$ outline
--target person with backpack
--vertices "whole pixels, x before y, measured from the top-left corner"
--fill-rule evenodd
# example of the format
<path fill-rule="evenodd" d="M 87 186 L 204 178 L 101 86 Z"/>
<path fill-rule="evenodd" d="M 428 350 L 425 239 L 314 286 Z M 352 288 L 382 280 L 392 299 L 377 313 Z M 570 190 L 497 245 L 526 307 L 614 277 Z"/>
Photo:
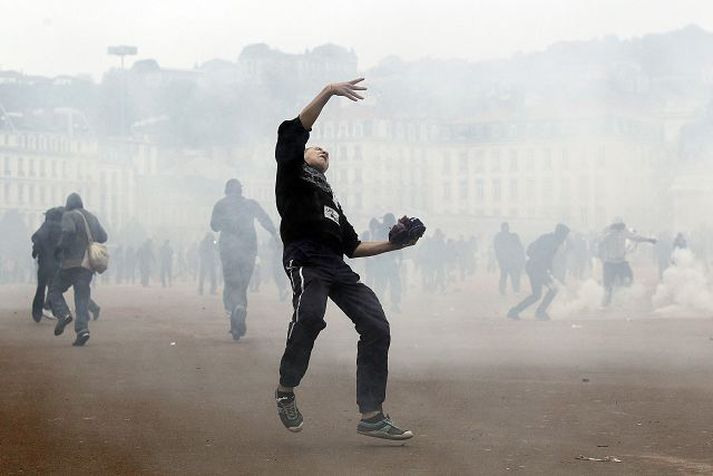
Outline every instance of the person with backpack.
<path fill-rule="evenodd" d="M 52 313 L 58 320 L 54 331 L 55 336 L 61 335 L 66 327 L 73 319 L 63 295 L 71 286 L 74 290 L 76 315 L 75 327 L 76 337 L 73 346 L 83 346 L 89 339 L 89 304 L 91 295 L 90 285 L 95 271 L 103 272 L 107 263 L 95 263 L 93 243 L 105 243 L 108 237 L 96 216 L 84 209 L 81 197 L 75 192 L 67 197 L 65 209 L 61 221 L 61 233 L 57 248 L 60 264 L 60 268 L 54 277 L 49 290 L 49 300 Z"/>
<path fill-rule="evenodd" d="M 547 287 L 548 291 L 536 309 L 536 318 L 540 320 L 550 320 L 547 309 L 557 294 L 557 289 L 552 276 L 552 265 L 555 255 L 560 247 L 565 241 L 570 229 L 564 224 L 558 224 L 553 232 L 542 235 L 530 245 L 527 250 L 528 260 L 525 267 L 533 293 L 527 297 L 514 307 L 509 310 L 506 317 L 519 321 L 519 314 L 533 304 L 539 301 L 542 297 L 543 287 Z"/>
<path fill-rule="evenodd" d="M 38 230 L 32 236 L 32 255 L 37 261 L 37 286 L 32 305 L 32 317 L 35 322 L 40 322 L 43 316 L 43 309 L 50 310 L 48 290 L 54 277 L 60 268 L 59 258 L 56 252 L 62 231 L 61 224 L 62 217 L 65 210 L 64 206 L 58 206 L 45 211 L 45 220 Z M 88 308 L 96 321 L 99 317 L 101 308 L 90 298 Z"/>

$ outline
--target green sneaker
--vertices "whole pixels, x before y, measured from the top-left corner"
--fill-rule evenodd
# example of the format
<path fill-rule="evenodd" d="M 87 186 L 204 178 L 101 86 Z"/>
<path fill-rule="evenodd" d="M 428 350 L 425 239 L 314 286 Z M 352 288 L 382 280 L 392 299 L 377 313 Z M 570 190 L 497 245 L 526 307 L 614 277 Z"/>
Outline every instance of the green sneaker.
<path fill-rule="evenodd" d="M 378 415 L 368 420 L 361 420 L 357 427 L 357 432 L 362 435 L 379 438 L 393 440 L 406 440 L 411 438 L 415 435 L 409 430 L 405 430 L 398 427 L 391 421 L 389 416 L 382 413 L 379 413 Z"/>
<path fill-rule="evenodd" d="M 275 398 L 278 410 L 278 414 L 282 423 L 290 432 L 299 432 L 302 430 L 303 418 L 298 408 L 297 408 L 294 394 L 284 395 L 280 395 L 276 389 L 275 394 Z"/>

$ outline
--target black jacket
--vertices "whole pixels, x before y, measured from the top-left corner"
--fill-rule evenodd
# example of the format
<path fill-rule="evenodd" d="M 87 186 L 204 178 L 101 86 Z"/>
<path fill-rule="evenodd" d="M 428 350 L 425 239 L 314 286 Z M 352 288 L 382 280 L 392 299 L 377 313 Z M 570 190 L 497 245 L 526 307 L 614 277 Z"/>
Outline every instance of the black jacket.
<path fill-rule="evenodd" d="M 32 235 L 31 239 L 33 244 L 32 251 L 33 258 L 37 258 L 39 271 L 43 273 L 52 274 L 59 268 L 59 260 L 57 254 L 57 248 L 61 235 L 61 221 L 64 207 L 56 207 L 47 211 L 45 220 L 38 230 Z"/>
<path fill-rule="evenodd" d="M 529 245 L 527 252 L 529 259 L 527 263 L 527 268 L 529 272 L 543 273 L 551 270 L 554 257 L 564 240 L 553 233 L 548 233 L 542 235 L 536 240 Z"/>
<path fill-rule="evenodd" d="M 61 235 L 58 247 L 61 253 L 61 265 L 63 269 L 81 267 L 89 242 L 86 232 L 83 216 L 86 220 L 95 242 L 102 243 L 107 242 L 107 234 L 95 216 L 83 208 L 82 202 L 78 195 L 72 194 L 68 198 L 65 212 L 62 217 L 61 226 Z"/>
<path fill-rule="evenodd" d="M 279 127 L 275 154 L 277 163 L 276 190 L 277 209 L 281 217 L 280 234 L 286 250 L 292 243 L 303 240 L 312 240 L 327 246 L 340 256 L 344 254 L 350 257 L 360 242 L 358 236 L 344 214 L 340 205 L 335 199 L 333 194 L 316 184 L 305 171 L 304 152 L 309 134 L 298 118 L 283 122 Z"/>
<path fill-rule="evenodd" d="M 236 252 L 254 255 L 257 251 L 257 238 L 254 223 L 255 218 L 273 236 L 276 232 L 275 227 L 267 214 L 257 202 L 243 197 L 237 194 L 228 194 L 216 203 L 213 209 L 210 224 L 213 231 L 220 232 L 221 245 L 228 241 L 235 244 Z"/>

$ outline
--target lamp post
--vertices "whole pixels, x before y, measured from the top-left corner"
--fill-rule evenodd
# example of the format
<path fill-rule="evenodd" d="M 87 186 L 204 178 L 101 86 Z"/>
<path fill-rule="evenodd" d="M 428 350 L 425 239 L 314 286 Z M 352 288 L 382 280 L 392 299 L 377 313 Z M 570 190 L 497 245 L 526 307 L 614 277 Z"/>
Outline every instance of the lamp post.
<path fill-rule="evenodd" d="M 124 60 L 125 56 L 133 56 L 137 54 L 138 50 L 137 46 L 120 45 L 115 46 L 109 46 L 107 49 L 107 54 L 120 57 L 121 66 L 122 84 L 121 104 L 120 113 L 120 135 L 124 135 L 126 127 L 125 126 L 127 86 L 127 79 L 124 64 Z"/>

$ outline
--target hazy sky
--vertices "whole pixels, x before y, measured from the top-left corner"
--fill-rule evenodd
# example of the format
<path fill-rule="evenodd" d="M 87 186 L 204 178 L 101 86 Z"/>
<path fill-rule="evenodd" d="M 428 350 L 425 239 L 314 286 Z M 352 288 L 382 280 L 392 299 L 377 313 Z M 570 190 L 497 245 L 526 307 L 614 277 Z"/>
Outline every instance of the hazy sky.
<path fill-rule="evenodd" d="M 353 2 L 329 0 L 254 0 L 0 0 L 0 69 L 22 70 L 26 73 L 47 75 L 89 73 L 97 77 L 109 67 L 118 64 L 118 59 L 106 56 L 106 46 L 114 44 L 131 44 L 139 47 L 139 58 L 156 58 L 163 67 L 191 68 L 194 64 L 217 57 L 234 60 L 245 45 L 261 41 L 287 52 L 298 52 L 329 42 L 353 48 L 359 57 L 361 68 L 372 66 L 385 56 L 393 54 L 409 59 L 424 57 L 478 59 L 506 57 L 518 51 L 539 50 L 556 41 L 588 39 L 614 34 L 624 38 L 675 29 L 694 22 L 713 32 L 713 0 L 365 0 Z"/>

